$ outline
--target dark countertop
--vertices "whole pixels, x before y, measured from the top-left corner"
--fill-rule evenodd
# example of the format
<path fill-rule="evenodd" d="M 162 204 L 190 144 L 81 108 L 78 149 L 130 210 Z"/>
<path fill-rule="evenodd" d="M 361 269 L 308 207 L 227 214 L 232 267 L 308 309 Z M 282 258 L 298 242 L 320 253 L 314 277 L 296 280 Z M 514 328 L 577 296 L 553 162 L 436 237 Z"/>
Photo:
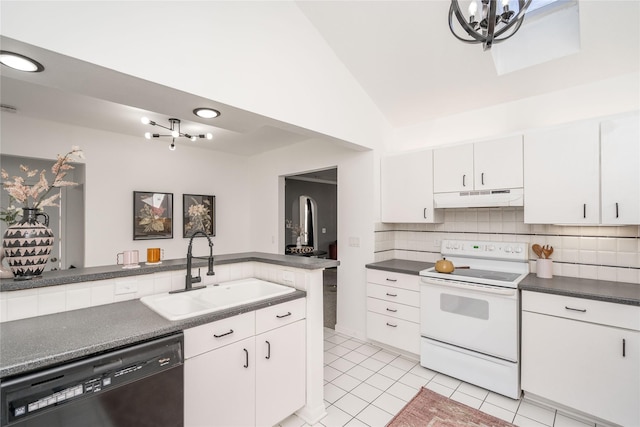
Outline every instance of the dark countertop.
<path fill-rule="evenodd" d="M 539 278 L 533 273 L 527 276 L 519 285 L 520 290 L 554 294 L 602 301 L 630 305 L 640 306 L 640 285 L 631 283 L 576 278 L 572 277 L 555 276 L 551 279 L 545 279 Z"/>
<path fill-rule="evenodd" d="M 124 269 L 119 265 L 113 265 L 43 272 L 42 278 L 20 281 L 16 281 L 12 279 L 0 279 L 0 291 L 10 291 L 90 281 L 101 280 L 123 277 L 186 269 L 186 258 L 184 259 L 164 260 L 158 265 L 148 265 L 140 262 L 140 268 L 130 269 Z M 339 266 L 339 261 L 327 259 L 291 256 L 258 252 L 248 252 L 246 253 L 215 255 L 215 264 L 219 265 L 253 261 L 304 269 L 321 269 Z M 208 261 L 201 259 L 193 259 L 192 267 L 206 267 Z"/>
<path fill-rule="evenodd" d="M 395 259 L 367 264 L 365 267 L 371 269 L 375 269 L 389 271 L 399 273 L 414 275 L 418 275 L 420 271 L 429 268 L 434 267 L 435 263 Z"/>
<path fill-rule="evenodd" d="M 521 290 L 554 294 L 631 305 L 640 306 L 640 285 L 631 283 L 576 278 L 572 277 L 555 276 L 551 279 L 540 279 L 532 272 L 518 285 Z M 366 268 L 416 275 L 422 270 L 434 266 L 433 263 L 394 259 L 385 261 L 367 264 Z"/>
<path fill-rule="evenodd" d="M 111 350 L 236 315 L 296 299 L 306 297 L 306 292 L 298 290 L 286 295 L 213 313 L 179 321 L 170 321 L 157 314 L 138 300 L 133 300 L 48 315 L 0 323 L 0 334 L 2 341 L 0 348 L 0 379 L 67 362 L 93 354 Z"/>

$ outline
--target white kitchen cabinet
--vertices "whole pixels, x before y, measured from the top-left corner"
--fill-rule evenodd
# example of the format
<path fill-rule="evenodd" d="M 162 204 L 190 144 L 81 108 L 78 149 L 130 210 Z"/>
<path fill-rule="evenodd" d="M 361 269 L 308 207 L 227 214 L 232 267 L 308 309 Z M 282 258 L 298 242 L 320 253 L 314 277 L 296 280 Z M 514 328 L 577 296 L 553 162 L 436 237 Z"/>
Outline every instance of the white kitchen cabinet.
<path fill-rule="evenodd" d="M 524 223 L 595 224 L 600 223 L 599 182 L 599 125 L 597 121 L 586 121 L 548 129 L 542 129 L 526 133 L 524 144 L 524 186 L 525 194 Z"/>
<path fill-rule="evenodd" d="M 439 211 L 435 211 L 433 205 L 433 154 L 431 150 L 422 151 L 383 157 L 381 161 L 381 216 L 383 222 L 434 223 L 442 221 L 442 215 Z"/>
<path fill-rule="evenodd" d="M 201 427 L 210 426 L 234 426 L 243 427 L 255 425 L 255 406 L 256 396 L 254 392 L 256 383 L 255 358 L 255 340 L 251 337 L 206 353 L 185 361 L 184 365 L 185 373 L 185 411 L 185 426 Z"/>
<path fill-rule="evenodd" d="M 523 147 L 521 134 L 500 139 L 441 148 L 434 150 L 434 192 L 438 193 L 480 190 L 492 190 L 518 188 L 523 187 Z"/>
<path fill-rule="evenodd" d="M 367 337 L 378 342 L 397 348 L 416 355 L 420 353 L 420 304 L 419 277 L 381 270 L 367 269 Z"/>
<path fill-rule="evenodd" d="M 522 297 L 522 388 L 525 392 L 525 398 L 559 404 L 582 413 L 625 426 L 640 426 L 640 412 L 638 405 L 640 398 L 640 308 L 634 306 L 524 291 Z"/>
<path fill-rule="evenodd" d="M 624 225 L 629 224 L 640 224 L 640 122 L 637 112 L 603 120 L 591 120 L 525 133 L 524 156 L 525 160 L 524 175 L 525 202 L 524 223 L 546 224 Z"/>
<path fill-rule="evenodd" d="M 640 115 L 636 112 L 601 122 L 601 211 L 603 224 L 640 224 Z"/>
<path fill-rule="evenodd" d="M 287 416 L 301 408 L 305 403 L 305 362 L 306 358 L 305 335 L 305 320 L 300 320 L 291 324 L 261 334 L 256 337 L 256 396 L 261 396 L 256 402 L 256 425 L 270 427 L 275 425 Z"/>
<path fill-rule="evenodd" d="M 298 299 L 185 330 L 185 426 L 273 426 L 306 404 L 306 352 L 305 299 Z"/>

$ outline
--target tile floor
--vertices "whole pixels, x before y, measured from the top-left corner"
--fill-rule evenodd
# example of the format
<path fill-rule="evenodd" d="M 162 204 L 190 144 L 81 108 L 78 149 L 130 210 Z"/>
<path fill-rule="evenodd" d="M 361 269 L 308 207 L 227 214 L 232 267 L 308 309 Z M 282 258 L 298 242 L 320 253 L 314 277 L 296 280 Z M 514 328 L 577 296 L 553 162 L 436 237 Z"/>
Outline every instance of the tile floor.
<path fill-rule="evenodd" d="M 313 427 L 384 427 L 423 386 L 455 400 L 522 427 L 576 427 L 595 426 L 571 418 L 555 410 L 540 407 L 526 401 L 516 401 L 445 375 L 421 367 L 418 361 L 406 358 L 362 341 L 342 335 L 329 328 L 325 328 L 324 355 L 324 396 L 328 415 Z M 280 427 L 310 427 L 303 420 L 294 415 L 281 422 Z"/>

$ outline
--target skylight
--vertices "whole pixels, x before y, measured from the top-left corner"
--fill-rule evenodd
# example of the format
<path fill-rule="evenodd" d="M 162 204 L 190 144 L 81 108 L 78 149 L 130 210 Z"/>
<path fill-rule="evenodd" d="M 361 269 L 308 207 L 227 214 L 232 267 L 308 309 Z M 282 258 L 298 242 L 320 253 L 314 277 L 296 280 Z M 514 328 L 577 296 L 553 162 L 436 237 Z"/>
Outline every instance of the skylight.
<path fill-rule="evenodd" d="M 576 53 L 580 51 L 580 29 L 578 0 L 533 0 L 527 12 L 522 26 L 516 35 L 502 43 L 495 44 L 492 48 L 491 52 L 498 75 L 502 75 Z M 517 0 L 510 0 L 511 3 L 517 4 Z"/>

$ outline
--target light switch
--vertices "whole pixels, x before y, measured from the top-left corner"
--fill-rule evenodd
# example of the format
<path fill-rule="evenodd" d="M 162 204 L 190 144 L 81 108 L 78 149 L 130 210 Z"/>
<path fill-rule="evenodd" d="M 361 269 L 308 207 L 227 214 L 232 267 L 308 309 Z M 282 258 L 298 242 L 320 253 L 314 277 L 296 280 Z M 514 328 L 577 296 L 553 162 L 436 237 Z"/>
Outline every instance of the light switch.
<path fill-rule="evenodd" d="M 360 246 L 360 242 L 358 237 L 349 237 L 349 246 L 352 247 L 358 247 Z"/>

